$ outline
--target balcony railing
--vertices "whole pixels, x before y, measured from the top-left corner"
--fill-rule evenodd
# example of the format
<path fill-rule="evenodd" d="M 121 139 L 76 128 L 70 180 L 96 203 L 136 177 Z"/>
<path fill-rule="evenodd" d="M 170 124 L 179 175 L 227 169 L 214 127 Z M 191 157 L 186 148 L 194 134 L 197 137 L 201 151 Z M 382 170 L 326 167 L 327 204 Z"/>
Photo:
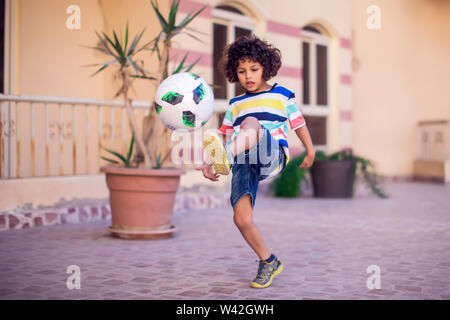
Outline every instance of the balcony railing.
<path fill-rule="evenodd" d="M 20 178 L 54 176 L 97 174 L 101 166 L 108 163 L 99 157 L 107 154 L 99 148 L 99 144 L 117 151 L 125 152 L 130 141 L 131 132 L 127 119 L 126 111 L 123 107 L 123 101 L 110 101 L 53 97 L 14 95 L 0 95 L 0 178 Z M 142 132 L 142 124 L 151 102 L 133 101 L 132 106 L 139 133 Z"/>

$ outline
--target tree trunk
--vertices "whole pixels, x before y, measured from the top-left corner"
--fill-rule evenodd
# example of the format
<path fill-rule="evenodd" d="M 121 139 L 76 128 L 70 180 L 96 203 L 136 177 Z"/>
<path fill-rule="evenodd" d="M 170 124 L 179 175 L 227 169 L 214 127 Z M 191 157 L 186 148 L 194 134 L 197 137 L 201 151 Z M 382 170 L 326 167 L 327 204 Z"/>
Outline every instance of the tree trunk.
<path fill-rule="evenodd" d="M 123 91 L 124 101 L 128 116 L 129 124 L 132 131 L 134 135 L 139 149 L 143 152 L 144 160 L 144 166 L 147 170 L 152 168 L 152 161 L 149 156 L 148 151 L 145 147 L 145 144 L 143 139 L 139 132 L 137 132 L 137 127 L 132 109 L 132 107 L 128 98 L 128 90 L 130 81 L 126 70 L 122 71 L 123 82 L 124 88 L 123 86 Z"/>
<path fill-rule="evenodd" d="M 155 110 L 153 102 L 148 116 L 144 117 L 143 124 L 143 133 L 144 143 L 147 149 L 150 150 L 152 162 L 154 165 L 156 162 L 156 156 L 160 154 L 161 159 L 168 153 L 171 148 L 171 137 L 172 131 L 166 127 L 158 117 Z M 170 42 L 164 41 L 157 75 L 158 79 L 155 84 L 155 88 L 158 88 L 159 84 L 164 80 L 163 77 L 164 73 L 168 66 L 166 62 L 169 54 Z M 172 163 L 170 154 L 165 161 L 164 166 Z"/>

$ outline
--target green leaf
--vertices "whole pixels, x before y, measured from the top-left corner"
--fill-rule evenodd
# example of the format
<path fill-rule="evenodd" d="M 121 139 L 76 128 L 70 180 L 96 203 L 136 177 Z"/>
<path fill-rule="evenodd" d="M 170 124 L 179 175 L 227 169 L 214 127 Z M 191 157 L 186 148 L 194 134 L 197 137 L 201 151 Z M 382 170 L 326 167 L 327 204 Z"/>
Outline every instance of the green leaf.
<path fill-rule="evenodd" d="M 133 53 L 136 47 L 143 35 L 145 31 L 145 27 L 140 34 L 135 36 L 135 37 L 132 42 L 129 49 L 128 50 L 127 55 L 131 56 L 131 55 L 135 54 Z"/>
<path fill-rule="evenodd" d="M 154 3 L 153 0 L 151 0 L 151 4 L 157 16 L 161 26 L 164 31 L 166 31 L 168 27 L 168 23 L 167 22 L 162 15 L 159 10 L 157 4 Z"/>
<path fill-rule="evenodd" d="M 148 47 L 153 41 L 154 40 L 150 41 L 143 45 L 143 46 L 132 53 L 129 55 L 132 56 L 144 50 L 148 49 Z"/>
<path fill-rule="evenodd" d="M 97 46 L 93 47 L 95 46 L 81 46 L 83 47 L 93 49 L 101 52 L 111 56 L 115 58 L 115 59 L 119 59 L 119 57 L 118 56 L 113 54 L 112 52 L 105 49 L 101 47 Z"/>
<path fill-rule="evenodd" d="M 89 76 L 91 77 L 100 72 L 109 66 L 113 64 L 119 62 L 116 60 L 113 61 L 111 61 L 106 63 L 96 64 L 97 65 L 103 65 L 103 67 L 98 70 L 94 73 Z M 91 65 L 89 66 L 93 66 L 95 65 Z"/>
<path fill-rule="evenodd" d="M 134 62 L 128 55 L 126 58 L 127 60 L 130 64 L 134 70 L 137 75 L 138 73 L 138 71 L 136 66 Z"/>
<path fill-rule="evenodd" d="M 127 20 L 126 28 L 125 39 L 124 52 L 127 52 L 128 38 L 128 22 Z"/>
<path fill-rule="evenodd" d="M 184 32 L 185 34 L 198 41 L 202 43 L 206 43 L 204 41 L 193 35 L 189 33 L 185 32 Z"/>
<path fill-rule="evenodd" d="M 110 159 L 102 156 L 99 156 L 104 160 L 114 164 L 119 164 L 119 162 L 115 160 Z"/>
<path fill-rule="evenodd" d="M 119 40 L 115 31 L 113 29 L 113 33 L 115 41 L 117 47 L 119 52 L 120 61 L 123 65 L 125 61 L 125 54 L 124 54 L 122 46 Z"/>
<path fill-rule="evenodd" d="M 182 69 L 185 61 L 188 55 L 188 53 L 186 53 L 184 57 L 178 66 L 172 74 L 174 74 L 179 73 Z"/>
<path fill-rule="evenodd" d="M 115 49 L 117 54 L 118 54 L 119 60 L 120 58 L 120 51 L 112 41 L 107 35 L 104 31 L 103 33 L 105 40 L 106 38 L 107 43 L 108 43 Z"/>
<path fill-rule="evenodd" d="M 204 32 L 199 31 L 190 27 L 185 27 L 185 29 L 193 32 L 201 34 L 207 36 L 209 36 L 209 34 Z"/>
<path fill-rule="evenodd" d="M 195 13 L 193 12 L 195 11 L 190 12 L 185 18 L 177 27 L 177 29 L 182 29 L 186 27 L 189 23 L 205 9 L 209 6 L 206 5 L 205 6 Z"/>
<path fill-rule="evenodd" d="M 195 65 L 201 60 L 201 57 L 200 57 L 190 65 L 186 70 L 186 72 L 190 72 Z"/>
<path fill-rule="evenodd" d="M 104 66 L 89 76 L 92 77 L 103 70 L 108 67 L 108 65 L 104 65 Z"/>
<path fill-rule="evenodd" d="M 158 35 L 157 35 L 153 41 L 154 41 L 154 44 L 152 49 L 151 50 L 153 53 L 156 50 L 158 50 L 158 47 L 159 41 L 162 35 L 162 31 L 160 31 Z"/>
<path fill-rule="evenodd" d="M 130 161 L 133 149 L 134 143 L 134 134 L 133 132 L 131 139 L 129 150 L 127 156 L 128 163 Z"/>
<path fill-rule="evenodd" d="M 117 157 L 121 160 L 126 164 L 127 164 L 127 159 L 123 156 L 117 152 L 114 151 L 109 149 L 102 146 L 101 147 L 101 148 L 113 155 Z"/>
<path fill-rule="evenodd" d="M 161 163 L 162 164 L 165 162 L 171 151 L 170 149 L 168 152 L 162 160 Z"/>
<path fill-rule="evenodd" d="M 145 79 L 150 80 L 157 80 L 157 78 L 149 76 L 137 75 L 130 75 L 130 77 L 135 78 Z"/>
<path fill-rule="evenodd" d="M 171 151 L 170 149 L 162 160 L 161 159 L 161 153 L 155 154 L 157 153 L 154 153 L 155 161 L 155 169 L 160 169 L 166 160 L 169 155 Z"/>
<path fill-rule="evenodd" d="M 168 30 L 173 30 L 175 23 L 176 17 L 178 10 L 179 0 L 174 0 L 170 9 L 168 21 Z"/>

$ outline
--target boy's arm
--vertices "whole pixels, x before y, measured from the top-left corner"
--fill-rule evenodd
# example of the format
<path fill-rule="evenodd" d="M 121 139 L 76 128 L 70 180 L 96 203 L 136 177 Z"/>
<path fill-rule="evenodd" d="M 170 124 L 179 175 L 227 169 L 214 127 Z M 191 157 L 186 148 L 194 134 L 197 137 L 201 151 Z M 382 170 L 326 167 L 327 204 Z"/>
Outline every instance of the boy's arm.
<path fill-rule="evenodd" d="M 296 134 L 303 144 L 305 146 L 307 154 L 310 153 L 315 153 L 313 144 L 310 136 L 309 131 L 306 125 L 303 126 L 295 130 Z"/>
<path fill-rule="evenodd" d="M 307 168 L 311 167 L 314 161 L 315 156 L 315 152 L 313 144 L 308 130 L 306 125 L 303 125 L 303 126 L 295 130 L 296 133 L 298 137 L 301 141 L 305 147 L 306 151 L 306 155 L 304 160 L 300 166 L 300 168 Z"/>

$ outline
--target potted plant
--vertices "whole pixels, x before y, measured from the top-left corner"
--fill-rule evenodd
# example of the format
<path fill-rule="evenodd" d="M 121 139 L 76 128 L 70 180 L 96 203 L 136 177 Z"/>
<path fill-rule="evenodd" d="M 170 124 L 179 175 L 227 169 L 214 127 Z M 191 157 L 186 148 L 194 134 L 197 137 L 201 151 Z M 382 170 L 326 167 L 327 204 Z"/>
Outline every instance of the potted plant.
<path fill-rule="evenodd" d="M 156 81 L 156 87 L 167 75 L 168 55 L 157 55 L 164 62 L 158 71 L 158 75 L 150 77 L 150 72 L 144 69 L 142 60 L 136 58 L 136 54 L 144 50 L 158 51 L 158 41 L 163 38 L 167 29 L 160 32 L 156 39 L 139 47 L 145 29 L 134 37 L 133 41 L 129 45 L 128 22 L 127 24 L 124 39 L 119 39 L 114 29 L 111 37 L 104 32 L 100 35 L 97 31 L 99 42 L 95 47 L 90 47 L 115 59 L 106 63 L 94 64 L 100 67 L 92 76 L 110 67 L 117 66 L 115 75 L 120 81 L 120 88 L 114 97 L 122 96 L 132 134 L 131 140 L 126 156 L 102 146 L 102 148 L 118 159 L 103 158 L 112 165 L 102 167 L 100 172 L 105 172 L 107 185 L 109 189 L 112 220 L 112 225 L 107 229 L 115 236 L 125 239 L 159 239 L 171 236 L 176 229 L 171 222 L 176 193 L 180 182 L 180 177 L 185 171 L 172 167 L 161 168 L 170 153 L 170 147 L 161 160 L 162 153 L 153 151 L 153 160 L 143 139 L 142 133 L 137 132 L 137 126 L 134 119 L 129 91 L 132 87 L 133 78 L 138 78 Z M 174 24 L 179 1 L 174 1 L 170 10 L 167 24 L 172 28 L 177 28 L 177 34 L 197 15 L 192 13 L 178 26 Z M 194 65 L 184 66 L 186 55 L 174 73 L 187 69 L 188 72 Z M 135 142 L 140 153 L 133 162 L 131 158 Z M 158 20 L 164 19 L 152 0 L 153 7 L 157 12 Z M 143 161 L 143 167 L 138 166 Z"/>
<path fill-rule="evenodd" d="M 297 197 L 299 193 L 301 184 L 307 173 L 310 173 L 314 191 L 314 196 L 322 198 L 350 198 L 354 196 L 354 187 L 356 179 L 363 179 L 369 188 L 380 198 L 387 198 L 388 196 L 380 187 L 373 163 L 369 160 L 354 155 L 350 149 L 344 149 L 344 150 L 328 155 L 320 151 L 316 152 L 315 162 L 311 168 L 303 169 L 298 168 L 305 156 L 305 153 L 291 160 L 281 174 L 272 182 L 271 187 L 275 196 L 280 197 Z"/>
<path fill-rule="evenodd" d="M 169 76 L 168 67 L 170 50 L 175 42 L 175 37 L 183 33 L 196 40 L 202 42 L 195 34 L 199 34 L 208 35 L 188 26 L 203 10 L 207 8 L 207 4 L 197 11 L 194 10 L 189 13 L 177 24 L 176 23 L 180 0 L 174 0 L 171 5 L 167 18 L 166 19 L 159 9 L 156 1 L 150 0 L 154 12 L 157 17 L 160 24 L 160 31 L 153 41 L 153 45 L 150 50 L 152 54 L 156 53 L 159 63 L 156 78 L 152 80 L 156 88 L 161 81 Z M 171 130 L 164 126 L 157 116 L 155 108 L 151 108 L 149 114 L 144 118 L 143 125 L 143 138 L 145 143 L 148 148 L 153 148 L 155 155 L 167 153 L 171 142 Z M 180 64 L 173 73 L 181 72 L 184 68 L 188 73 L 192 68 L 200 59 L 200 57 L 189 66 L 183 66 L 188 54 L 186 53 Z"/>

